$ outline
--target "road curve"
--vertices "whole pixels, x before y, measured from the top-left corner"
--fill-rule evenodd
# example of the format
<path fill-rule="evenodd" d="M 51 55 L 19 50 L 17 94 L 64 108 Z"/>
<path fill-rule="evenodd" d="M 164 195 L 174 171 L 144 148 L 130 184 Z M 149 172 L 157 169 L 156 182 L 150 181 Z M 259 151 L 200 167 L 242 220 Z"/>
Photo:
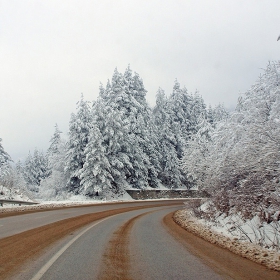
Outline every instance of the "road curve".
<path fill-rule="evenodd" d="M 88 206 L 68 207 L 57 209 L 52 210 L 46 209 L 45 211 L 27 212 L 5 213 L 0 213 L 0 239 L 6 237 L 20 233 L 29 230 L 53 223 L 59 221 L 91 213 L 96 213 L 105 211 L 118 209 L 125 208 L 129 208 L 147 206 L 155 206 L 164 204 L 167 205 L 176 203 L 179 205 L 183 205 L 183 200 L 164 200 L 162 201 L 144 201 L 130 202 L 110 203 L 96 204 Z"/>
<path fill-rule="evenodd" d="M 16 235 L 21 241 L 14 246 L 17 251 L 20 243 L 30 243 L 34 248 L 37 241 L 42 248 L 26 257 L 29 261 L 24 263 L 14 274 L 6 274 L 7 279 L 21 280 L 28 279 L 36 280 L 43 279 L 124 279 L 210 279 L 279 279 L 279 273 L 268 270 L 259 265 L 228 252 L 221 253 L 221 249 L 210 243 L 203 243 L 200 238 L 191 235 L 174 223 L 170 214 L 177 209 L 181 209 L 183 205 L 177 206 L 156 204 L 157 207 L 140 204 L 137 208 L 129 207 L 88 214 L 81 216 L 58 221 L 50 225 L 28 230 L 29 236 L 24 231 Z M 5 249 L 5 240 L 15 240 L 14 235 L 0 240 L 1 254 Z M 221 254 L 223 259 L 216 259 L 215 255 Z M 4 263 L 2 258 L 0 253 L 0 266 Z M 47 239 L 53 235 L 51 242 Z M 62 236 L 55 236 L 58 232 Z M 207 253 L 203 252 L 205 246 Z M 209 255 L 210 250 L 213 254 Z"/>
<path fill-rule="evenodd" d="M 90 225 L 88 230 L 77 239 L 69 247 L 68 245 L 72 238 L 73 238 L 82 232 L 77 232 L 69 239 L 61 241 L 47 253 L 23 268 L 13 279 L 30 279 L 34 280 L 61 279 L 59 280 L 84 279 L 122 279 L 122 280 L 133 279 L 223 279 L 214 271 L 206 265 L 199 258 L 192 255 L 186 250 L 174 239 L 170 235 L 166 229 L 161 224 L 162 219 L 166 214 L 181 208 L 181 206 L 163 206 L 158 208 L 151 208 L 135 210 L 115 215 L 102 221 L 95 225 Z"/>
<path fill-rule="evenodd" d="M 4 233 L 9 236 L 0 239 L 0 246 L 1 250 L 0 259 L 0 278 L 3 279 L 8 277 L 29 260 L 36 259 L 38 255 L 44 251 L 48 251 L 49 247 L 55 242 L 70 235 L 87 225 L 104 218 L 117 214 L 139 209 L 143 209 L 151 207 L 158 207 L 164 205 L 183 205 L 182 201 L 173 201 L 153 202 L 132 203 L 117 203 L 106 205 L 102 207 L 85 207 L 69 208 L 53 211 L 57 213 L 57 217 L 50 211 L 29 214 L 0 219 L 0 223 L 4 224 L 4 226 L 0 227 L 0 233 L 7 226 L 12 225 L 11 232 L 20 232 L 15 234 Z M 31 220 L 31 221 L 27 225 L 28 231 L 24 222 Z M 45 218 L 48 220 L 48 224 L 46 224 Z M 40 226 L 43 220 L 44 225 Z M 63 220 L 62 215 L 66 215 Z M 27 220 L 26 216 L 30 217 Z M 8 223 L 10 219 L 12 222 Z"/>

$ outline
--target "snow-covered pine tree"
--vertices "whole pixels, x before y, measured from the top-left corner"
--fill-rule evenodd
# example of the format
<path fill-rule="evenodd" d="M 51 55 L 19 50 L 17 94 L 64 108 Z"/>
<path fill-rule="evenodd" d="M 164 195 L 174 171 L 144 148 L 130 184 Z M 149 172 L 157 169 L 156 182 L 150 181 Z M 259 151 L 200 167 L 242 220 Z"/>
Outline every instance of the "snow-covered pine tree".
<path fill-rule="evenodd" d="M 96 120 L 93 121 L 93 126 L 90 131 L 89 140 L 88 144 L 85 149 L 86 159 L 85 163 L 83 167 L 79 172 L 80 183 L 82 187 L 81 192 L 86 195 L 91 197 L 94 196 L 105 196 L 111 191 L 112 187 L 111 185 L 114 179 L 111 174 L 111 165 L 109 161 L 107 156 L 107 152 L 108 146 L 105 146 L 102 135 L 97 124 Z"/>
<path fill-rule="evenodd" d="M 27 189 L 27 186 L 26 181 L 24 177 L 24 167 L 23 163 L 19 160 L 18 160 L 15 166 L 14 171 L 14 182 L 15 186 L 24 191 L 28 190 Z"/>
<path fill-rule="evenodd" d="M 47 155 L 50 156 L 54 155 L 55 154 L 59 153 L 59 148 L 61 144 L 61 135 L 59 134 L 63 133 L 59 130 L 57 123 L 55 126 L 55 131 L 50 141 L 51 144 L 50 145 L 47 151 Z"/>
<path fill-rule="evenodd" d="M 169 188 L 178 188 L 182 187 L 182 183 L 183 177 L 180 170 L 179 165 L 179 161 L 176 149 L 177 138 L 175 136 L 172 128 L 173 124 L 173 114 L 170 102 L 162 89 L 159 89 L 157 93 L 156 105 L 153 111 L 156 127 L 156 132 L 160 146 L 160 167 L 159 178 L 164 185 Z"/>
<path fill-rule="evenodd" d="M 53 172 L 54 171 L 62 173 L 61 176 L 66 175 L 64 171 L 65 167 L 66 148 L 66 144 L 64 140 L 61 137 L 62 132 L 59 129 L 57 123 L 55 126 L 55 131 L 50 141 L 50 145 L 48 149 L 47 154 L 49 166 L 50 171 Z"/>
<path fill-rule="evenodd" d="M 39 190 L 38 186 L 40 186 L 41 181 L 48 177 L 50 175 L 50 171 L 48 167 L 48 160 L 46 156 L 41 152 L 36 149 L 35 149 L 33 155 L 31 155 L 30 151 L 25 161 L 24 170 L 24 176 L 26 181 L 28 185 L 29 190 L 34 192 L 38 192 Z"/>
<path fill-rule="evenodd" d="M 67 150 L 65 162 L 65 172 L 69 175 L 68 185 L 67 187 L 69 191 L 76 193 L 80 193 L 80 186 L 79 171 L 82 169 L 85 162 L 86 156 L 84 151 L 88 142 L 92 119 L 88 101 L 84 101 L 83 95 L 81 95 L 81 100 L 77 104 L 77 113 L 71 115 L 71 119 L 69 125 L 69 139 L 67 143 Z"/>
<path fill-rule="evenodd" d="M 111 165 L 111 173 L 113 180 L 111 183 L 111 189 L 114 194 L 121 193 L 128 184 L 127 179 L 130 175 L 130 170 L 133 169 L 130 156 L 129 155 L 131 147 L 129 139 L 129 126 L 130 124 L 127 118 L 127 109 L 129 110 L 129 100 L 125 94 L 124 87 L 123 75 L 115 69 L 111 84 L 108 82 L 106 89 L 106 97 L 104 100 L 103 96 L 100 96 L 98 105 L 96 106 L 99 119 L 99 128 L 104 140 L 104 144 L 107 148 L 106 152 L 107 158 Z"/>
<path fill-rule="evenodd" d="M 145 98 L 146 92 L 143 83 L 138 74 L 133 75 L 131 69 L 128 67 L 123 75 L 115 69 L 112 79 L 112 83 L 108 82 L 105 90 L 102 86 L 100 89 L 99 99 L 96 106 L 97 110 L 95 110 L 98 116 L 97 120 L 99 128 L 104 140 L 104 144 L 107 149 L 107 157 L 111 165 L 111 173 L 113 180 L 111 187 L 117 192 L 121 191 L 125 185 L 140 188 L 147 188 L 149 184 L 155 187 L 158 181 L 156 168 L 158 164 L 156 162 L 157 158 L 156 154 L 155 145 L 151 136 L 151 130 L 153 126 L 151 123 L 151 111 L 146 102 Z"/>
<path fill-rule="evenodd" d="M 209 122 L 214 126 L 219 122 L 225 120 L 229 117 L 229 113 L 222 104 L 219 104 L 213 108 L 210 105 L 207 111 L 207 116 L 208 122 Z"/>
<path fill-rule="evenodd" d="M 133 187 L 138 185 L 139 188 L 152 187 L 157 188 L 159 182 L 158 177 L 158 173 L 160 169 L 159 156 L 159 146 L 155 132 L 155 126 L 151 108 L 148 105 L 146 99 L 146 92 L 143 82 L 138 73 L 133 74 L 129 66 L 124 73 L 125 89 L 126 93 L 131 96 L 132 103 L 131 106 L 135 108 L 132 114 L 129 115 L 129 120 L 131 124 L 130 130 L 130 134 L 136 142 L 132 145 L 132 149 L 138 147 L 137 153 L 146 170 L 143 169 L 145 178 L 144 182 L 137 184 L 138 178 L 136 182 L 132 182 Z"/>
<path fill-rule="evenodd" d="M 37 180 L 40 185 L 40 183 L 41 181 L 49 176 L 50 176 L 50 171 L 49 167 L 48 160 L 47 156 L 41 151 L 39 151 L 36 149 L 35 148 L 33 159 L 34 157 L 34 163 L 38 168 L 38 175 L 39 175 Z"/>
<path fill-rule="evenodd" d="M 175 138 L 176 139 L 175 148 L 178 158 L 180 159 L 182 158 L 183 150 L 186 145 L 186 143 L 190 137 L 190 133 L 191 111 L 192 100 L 188 93 L 186 88 L 182 89 L 181 90 L 179 82 L 176 79 L 173 87 L 173 91 L 170 97 L 170 106 L 171 112 L 172 124 L 171 128 Z"/>
<path fill-rule="evenodd" d="M 203 99 L 198 93 L 198 91 L 197 90 L 191 98 L 190 115 L 190 120 L 189 118 L 190 123 L 189 132 L 190 137 L 198 132 L 198 124 L 201 122 L 199 121 L 201 115 L 206 116 L 207 114 L 206 106 Z"/>
<path fill-rule="evenodd" d="M 127 179 L 130 174 L 130 172 L 133 168 L 129 155 L 131 147 L 129 140 L 128 133 L 129 124 L 128 124 L 123 110 L 120 110 L 112 108 L 112 104 L 103 104 L 101 101 L 96 108 L 97 113 L 98 117 L 98 126 L 103 138 L 103 144 L 106 151 L 106 157 L 110 164 L 110 173 L 113 179 L 110 185 L 110 192 L 115 195 L 123 193 L 125 188 L 127 188 L 128 184 L 128 180 Z"/>
<path fill-rule="evenodd" d="M 24 167 L 24 177 L 28 185 L 31 186 L 36 185 L 34 178 L 35 175 L 33 174 L 35 173 L 33 169 L 34 169 L 33 157 L 32 156 L 30 150 L 28 154 L 28 155 L 25 160 Z"/>
<path fill-rule="evenodd" d="M 206 107 L 202 98 L 197 93 L 194 95 L 189 95 L 187 90 L 185 87 L 181 89 L 179 82 L 175 80 L 173 91 L 169 98 L 165 97 L 160 90 L 157 97 L 157 104 L 154 109 L 154 113 L 159 130 L 158 135 L 162 135 L 160 140 L 162 152 L 161 165 L 162 167 L 161 179 L 166 184 L 168 184 L 168 180 L 172 180 L 172 185 L 177 187 L 190 187 L 188 181 L 185 177 L 184 173 L 181 171 L 179 162 L 182 159 L 184 148 L 185 150 L 192 136 L 197 132 L 199 123 L 198 120 L 201 114 L 206 115 Z M 162 178 L 163 174 L 169 174 L 166 178 Z M 166 150 L 170 150 L 169 154 L 167 154 Z M 176 156 L 172 155 L 175 150 Z M 161 144 L 165 142 L 165 146 Z M 171 172 L 172 169 L 173 175 Z"/>
<path fill-rule="evenodd" d="M 2 185 L 8 187 L 11 185 L 11 181 L 10 176 L 12 172 L 12 168 L 10 164 L 11 160 L 12 161 L 10 156 L 4 149 L 1 142 L 2 142 L 2 139 L 0 137 L 0 185 Z"/>
<path fill-rule="evenodd" d="M 2 139 L 0 137 L 0 185 L 1 183 L 3 184 L 5 180 L 5 177 L 8 176 L 11 170 L 11 167 L 10 162 L 12 161 L 10 156 L 9 155 L 4 149 L 1 142 L 2 142 Z"/>
<path fill-rule="evenodd" d="M 57 123 L 55 126 L 55 131 L 50 141 L 50 146 L 47 151 L 48 165 L 50 171 L 50 175 L 46 179 L 41 181 L 40 186 L 40 195 L 46 199 L 56 199 L 60 197 L 63 197 L 66 190 L 67 180 L 68 180 L 66 172 L 64 171 L 65 167 L 66 149 L 66 145 L 65 141 L 61 137 L 61 133 L 62 133 L 59 129 Z"/>
<path fill-rule="evenodd" d="M 174 143 L 174 147 L 176 151 L 179 162 L 182 159 L 184 150 L 186 149 L 190 140 L 192 136 L 196 134 L 198 130 L 199 120 L 200 116 L 206 114 L 206 107 L 203 100 L 201 96 L 196 93 L 193 95 L 189 95 L 187 90 L 185 87 L 181 89 L 179 84 L 177 80 L 175 80 L 173 91 L 169 99 L 171 111 L 171 123 L 170 127 L 175 139 Z M 178 173 L 181 172 L 181 185 L 189 187 L 190 182 L 186 179 L 184 174 L 178 165 L 179 170 Z"/>
<path fill-rule="evenodd" d="M 15 169 L 18 174 L 23 174 L 24 172 L 24 166 L 22 162 L 20 161 L 22 160 L 19 160 L 16 162 Z"/>

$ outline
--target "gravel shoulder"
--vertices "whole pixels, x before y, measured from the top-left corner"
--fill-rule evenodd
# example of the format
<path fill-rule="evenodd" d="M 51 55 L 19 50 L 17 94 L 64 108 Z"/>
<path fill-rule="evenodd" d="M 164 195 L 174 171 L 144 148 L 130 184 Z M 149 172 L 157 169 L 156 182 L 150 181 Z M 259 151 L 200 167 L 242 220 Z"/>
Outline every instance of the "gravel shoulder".
<path fill-rule="evenodd" d="M 235 239 L 232 239 L 214 231 L 209 229 L 199 222 L 199 220 L 189 214 L 187 210 L 179 210 L 174 213 L 173 219 L 176 223 L 189 232 L 204 239 L 205 240 L 220 247 L 228 250 L 242 257 L 250 260 L 254 262 L 262 265 L 270 269 L 275 271 L 280 272 L 280 255 L 278 252 L 269 250 L 257 245 L 251 243 L 245 242 L 241 242 Z M 280 273 L 278 276 L 280 280 Z"/>

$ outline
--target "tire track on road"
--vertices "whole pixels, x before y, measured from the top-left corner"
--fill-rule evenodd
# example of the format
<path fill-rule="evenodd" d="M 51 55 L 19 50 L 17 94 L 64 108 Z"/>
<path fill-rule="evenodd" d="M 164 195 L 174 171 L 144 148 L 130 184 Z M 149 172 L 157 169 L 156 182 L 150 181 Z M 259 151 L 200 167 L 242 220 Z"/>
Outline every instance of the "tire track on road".
<path fill-rule="evenodd" d="M 155 211 L 148 211 L 150 212 L 143 213 L 132 218 L 125 223 L 114 232 L 112 238 L 109 242 L 109 246 L 106 249 L 103 257 L 101 269 L 99 274 L 98 279 L 103 280 L 119 279 L 124 280 L 132 280 L 133 278 L 131 274 L 130 257 L 129 246 L 130 236 L 131 230 L 136 221 L 142 217 Z"/>

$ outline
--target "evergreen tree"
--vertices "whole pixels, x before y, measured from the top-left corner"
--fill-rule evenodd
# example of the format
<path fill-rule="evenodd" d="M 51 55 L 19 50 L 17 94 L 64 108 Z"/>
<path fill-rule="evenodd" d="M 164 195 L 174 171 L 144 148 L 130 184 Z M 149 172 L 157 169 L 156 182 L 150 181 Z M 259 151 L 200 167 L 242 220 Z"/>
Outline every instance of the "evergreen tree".
<path fill-rule="evenodd" d="M 229 113 L 228 112 L 222 104 L 219 104 L 213 108 L 210 105 L 207 111 L 207 118 L 208 122 L 214 126 L 219 122 L 225 120 L 229 117 Z"/>
<path fill-rule="evenodd" d="M 92 117 L 90 111 L 89 102 L 83 100 L 83 95 L 81 95 L 81 100 L 77 104 L 77 113 L 71 115 L 71 118 L 69 126 L 69 139 L 67 143 L 67 150 L 65 162 L 65 172 L 69 175 L 68 186 L 68 190 L 79 194 L 80 183 L 79 172 L 83 167 L 86 158 L 85 149 L 89 139 L 89 133 L 91 126 Z"/>
<path fill-rule="evenodd" d="M 59 129 L 57 123 L 55 126 L 55 131 L 50 141 L 51 143 L 49 147 L 47 152 L 49 168 L 51 172 L 55 171 L 56 173 L 58 172 L 63 173 L 59 177 L 63 176 L 65 167 L 66 147 L 65 141 L 61 139 L 61 133 L 62 133 Z"/>
<path fill-rule="evenodd" d="M 22 190 L 26 191 L 27 189 L 27 185 L 24 176 L 24 166 L 20 160 L 19 159 L 15 166 L 14 171 L 14 182 L 15 186 L 16 186 Z"/>
<path fill-rule="evenodd" d="M 50 141 L 50 146 L 47 153 L 48 162 L 48 166 L 50 171 L 50 176 L 40 182 L 40 195 L 46 199 L 56 199 L 60 197 L 63 198 L 66 190 L 67 181 L 68 181 L 67 175 L 68 175 L 65 171 L 66 146 L 65 141 L 61 137 L 61 133 L 62 133 L 59 129 L 57 123 L 55 126 L 55 131 Z"/>
<path fill-rule="evenodd" d="M 24 176 L 26 181 L 28 185 L 35 185 L 34 174 L 33 169 L 34 167 L 33 158 L 29 150 L 29 153 L 25 160 L 24 167 Z"/>
<path fill-rule="evenodd" d="M 160 167 L 159 178 L 164 185 L 170 188 L 178 188 L 182 187 L 183 177 L 179 168 L 179 161 L 176 149 L 177 143 L 177 139 L 174 133 L 173 127 L 174 123 L 172 108 L 170 105 L 170 102 L 165 95 L 164 91 L 161 89 L 159 89 L 157 95 L 156 105 L 153 112 L 154 112 L 155 123 L 157 128 L 156 132 L 158 136 L 158 140 L 160 144 Z"/>
<path fill-rule="evenodd" d="M 61 144 L 61 135 L 59 134 L 63 133 L 59 130 L 57 123 L 55 126 L 55 130 L 54 134 L 51 139 L 50 141 L 51 143 L 47 151 L 48 156 L 51 156 L 56 154 L 59 153 L 59 148 Z"/>
<path fill-rule="evenodd" d="M 15 166 L 15 169 L 18 174 L 23 174 L 24 172 L 24 167 L 22 162 L 20 161 L 22 160 L 18 160 Z"/>
<path fill-rule="evenodd" d="M 123 128 L 122 135 L 118 141 L 119 149 L 121 152 L 108 153 L 108 155 L 117 155 L 122 157 L 118 161 L 123 162 L 125 167 L 124 172 L 124 178 L 127 183 L 136 188 L 147 188 L 151 184 L 156 187 L 157 183 L 156 159 L 153 138 L 149 137 L 150 135 L 149 127 L 152 127 L 151 121 L 151 111 L 148 107 L 145 98 L 146 91 L 144 87 L 143 83 L 138 74 L 133 75 L 131 69 L 128 67 L 123 75 L 116 70 L 114 72 L 111 84 L 107 84 L 106 93 L 103 91 L 101 96 L 107 96 L 103 101 L 104 105 L 110 113 L 116 115 L 109 125 L 109 127 L 113 125 L 121 126 Z M 152 159 L 155 163 L 155 167 L 151 162 Z M 115 134 L 115 140 L 118 140 L 116 138 L 118 134 Z M 113 160 L 117 162 L 117 158 Z M 116 123 L 118 119 L 118 125 Z"/>
<path fill-rule="evenodd" d="M 193 135 L 197 134 L 199 121 L 201 115 L 206 116 L 207 114 L 206 106 L 203 99 L 198 93 L 199 92 L 195 92 L 195 93 L 192 97 L 190 112 L 190 122 L 189 133 L 190 137 Z"/>
<path fill-rule="evenodd" d="M 189 138 L 190 128 L 190 101 L 191 101 L 186 89 L 182 90 L 177 80 L 176 79 L 174 84 L 173 91 L 170 97 L 170 100 L 172 124 L 171 128 L 175 138 L 175 149 L 177 153 L 178 158 L 181 159 L 182 157 L 183 150 Z"/>
<path fill-rule="evenodd" d="M 110 106 L 105 106 L 103 112 L 103 116 L 102 129 L 101 129 L 103 137 L 105 147 L 107 147 L 106 154 L 111 166 L 110 173 L 113 179 L 110 186 L 111 188 L 111 192 L 115 194 L 123 193 L 124 189 L 128 186 L 129 177 L 131 173 L 130 172 L 133 168 L 129 155 L 131 148 L 129 140 L 128 129 L 128 125 L 125 121 L 124 111 L 113 110 Z"/>
<path fill-rule="evenodd" d="M 155 128 L 154 120 L 152 115 L 152 111 L 149 107 L 146 101 L 146 91 L 142 80 L 136 72 L 132 76 L 132 72 L 128 66 L 124 74 L 124 82 L 127 95 L 131 96 L 131 104 L 130 108 L 134 108 L 127 121 L 131 124 L 130 131 L 130 135 L 135 142 L 131 141 L 133 150 L 134 147 L 134 152 L 131 154 L 138 154 L 137 164 L 133 165 L 137 165 L 140 163 L 142 175 L 133 180 L 132 185 L 136 187 L 143 188 L 150 186 L 151 187 L 158 187 L 159 180 L 157 179 L 160 167 L 159 160 L 159 151 L 157 139 L 154 132 Z M 141 176 L 143 178 L 142 182 L 139 184 Z"/>
<path fill-rule="evenodd" d="M 89 141 L 87 146 L 85 150 L 86 157 L 86 161 L 83 167 L 79 173 L 79 178 L 81 179 L 82 193 L 91 197 L 95 195 L 99 195 L 98 196 L 110 191 L 112 188 L 111 184 L 113 180 L 111 173 L 111 166 L 106 154 L 107 147 L 104 144 L 103 137 L 96 123 L 90 131 Z"/>
<path fill-rule="evenodd" d="M 48 167 L 48 161 L 46 156 L 41 152 L 36 149 L 34 151 L 33 157 L 30 152 L 28 156 L 25 161 L 24 172 L 24 176 L 26 181 L 30 187 L 31 190 L 34 191 L 38 192 L 39 189 L 36 187 L 40 186 L 40 182 L 44 179 L 48 177 L 50 175 L 50 171 Z"/>
<path fill-rule="evenodd" d="M 181 89 L 179 84 L 177 80 L 175 80 L 173 91 L 170 97 L 171 115 L 172 120 L 172 124 L 171 128 L 175 138 L 175 147 L 177 154 L 179 160 L 181 160 L 183 155 L 183 151 L 187 145 L 188 142 L 194 134 L 196 134 L 198 127 L 200 115 L 206 115 L 206 107 L 203 100 L 201 96 L 196 93 L 193 95 L 189 95 L 186 88 Z"/>
<path fill-rule="evenodd" d="M 0 137 L 0 183 L 4 181 L 6 176 L 8 176 L 11 170 L 10 162 L 12 161 L 9 155 L 4 149 L 1 142 L 2 142 L 2 139 Z"/>

